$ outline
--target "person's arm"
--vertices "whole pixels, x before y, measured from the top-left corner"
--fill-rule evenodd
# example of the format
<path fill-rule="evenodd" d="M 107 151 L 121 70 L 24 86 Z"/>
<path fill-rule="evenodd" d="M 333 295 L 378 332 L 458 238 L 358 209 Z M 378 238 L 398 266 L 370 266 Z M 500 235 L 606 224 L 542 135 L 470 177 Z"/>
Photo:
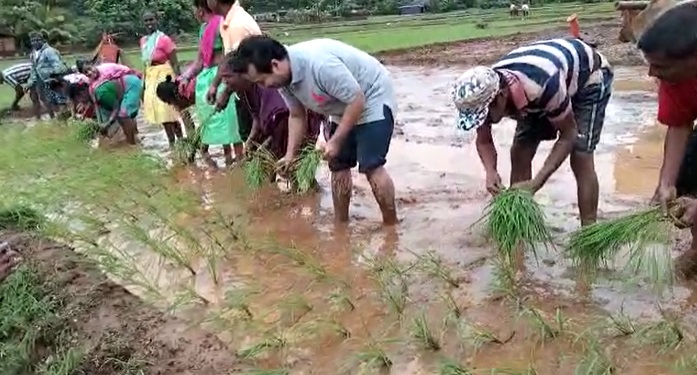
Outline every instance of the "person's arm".
<path fill-rule="evenodd" d="M 169 62 L 172 67 L 175 74 L 177 77 L 180 73 L 180 69 L 176 50 L 177 48 L 175 42 L 168 36 L 163 36 L 159 41 L 161 47 L 168 57 Z"/>
<path fill-rule="evenodd" d="M 326 92 L 331 97 L 347 105 L 338 125 L 337 129 L 331 138 L 328 142 L 335 142 L 337 146 L 341 146 L 361 116 L 365 108 L 365 96 L 362 89 L 352 74 L 340 60 L 336 59 L 322 64 L 317 74 L 317 80 L 318 86 Z"/>
<path fill-rule="evenodd" d="M 476 149 L 485 171 L 486 175 L 492 175 L 498 173 L 497 168 L 497 151 L 493 140 L 491 124 L 486 123 L 477 129 L 476 138 Z"/>
<path fill-rule="evenodd" d="M 291 93 L 285 89 L 281 89 L 280 92 L 289 109 L 288 130 L 288 144 L 285 156 L 291 159 L 295 157 L 300 146 L 307 133 L 307 111 L 304 105 Z"/>
<path fill-rule="evenodd" d="M 659 81 L 658 92 L 658 112 L 657 116 L 658 122 L 668 127 L 664 141 L 664 154 L 658 182 L 658 189 L 667 189 L 675 187 L 692 129 L 693 122 L 697 116 L 697 107 L 694 103 L 694 81 L 675 84 Z"/>

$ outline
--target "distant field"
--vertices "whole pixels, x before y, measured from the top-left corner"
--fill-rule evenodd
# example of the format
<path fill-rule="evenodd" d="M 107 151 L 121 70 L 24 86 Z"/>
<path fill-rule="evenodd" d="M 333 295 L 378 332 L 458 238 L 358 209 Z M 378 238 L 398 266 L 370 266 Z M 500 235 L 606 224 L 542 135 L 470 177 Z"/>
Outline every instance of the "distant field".
<path fill-rule="evenodd" d="M 578 14 L 580 22 L 611 18 L 616 16 L 613 3 L 581 4 L 572 3 L 531 9 L 531 15 L 525 20 L 509 18 L 507 9 L 500 8 L 487 10 L 475 9 L 450 13 L 403 16 L 389 16 L 371 17 L 365 20 L 346 21 L 307 25 L 298 25 L 271 23 L 262 24 L 262 28 L 269 34 L 286 43 L 293 43 L 313 38 L 322 37 L 334 38 L 351 44 L 368 52 L 377 52 L 395 49 L 401 49 L 438 43 L 471 39 L 475 38 L 503 36 L 521 32 L 531 32 L 564 25 L 568 16 L 574 13 Z M 194 60 L 196 53 L 196 45 L 188 45 L 179 47 L 179 60 Z M 6 107 L 12 100 L 12 92 L 5 86 L 0 86 L 0 108 Z M 139 58 L 137 50 L 126 50 L 128 61 L 137 62 Z M 0 60 L 0 69 L 17 62 L 15 59 Z M 78 56 L 69 56 L 69 61 Z"/>

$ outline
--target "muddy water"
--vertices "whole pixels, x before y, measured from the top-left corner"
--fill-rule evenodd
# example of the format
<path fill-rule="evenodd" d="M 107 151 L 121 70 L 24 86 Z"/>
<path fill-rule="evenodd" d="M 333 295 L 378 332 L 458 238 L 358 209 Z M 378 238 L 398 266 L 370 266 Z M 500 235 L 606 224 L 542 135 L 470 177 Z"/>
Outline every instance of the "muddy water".
<path fill-rule="evenodd" d="M 271 188 L 241 202 L 239 193 L 243 188 L 239 171 L 214 171 L 198 168 L 180 172 L 179 177 L 199 190 L 204 201 L 226 214 L 250 213 L 251 236 L 269 236 L 286 247 L 291 243 L 316 257 L 338 278 L 352 285 L 351 292 L 361 313 L 356 316 L 341 315 L 340 320 L 355 335 L 351 344 L 323 341 L 306 344 L 289 355 L 299 367 L 318 369 L 307 373 L 332 373 L 340 364 L 339 359 L 349 356 L 378 332 L 385 336 L 404 335 L 400 328 L 385 323 L 386 311 L 375 303 L 375 289 L 365 273 L 371 258 L 388 256 L 406 263 L 432 251 L 446 261 L 462 284 L 453 294 L 457 302 L 469 307 L 472 319 L 514 330 L 517 324 L 506 310 L 487 301 L 493 280 L 492 267 L 488 261 L 492 251 L 477 230 L 469 227 L 480 217 L 488 198 L 483 188 L 483 174 L 473 142 L 473 134 L 457 132 L 448 99 L 450 84 L 459 70 L 394 67 L 392 71 L 398 96 L 398 124 L 389 155 L 387 167 L 395 182 L 401 222 L 395 231 L 381 230 L 379 213 L 365 178 L 354 173 L 355 190 L 351 208 L 351 224 L 344 229 L 332 225 L 331 195 L 328 189 L 328 172 L 324 169 L 317 174 L 324 191 L 315 197 L 289 198 Z M 649 199 L 653 191 L 661 156 L 662 129 L 654 123 L 656 107 L 652 81 L 645 79 L 642 69 L 617 69 L 616 90 L 607 109 L 605 126 L 596 155 L 596 167 L 600 182 L 600 216 L 605 217 L 630 209 Z M 265 309 L 278 305 L 289 295 L 302 295 L 315 306 L 315 314 L 328 306 L 322 300 L 333 288 L 316 285 L 308 275 L 279 261 L 277 256 L 233 257 L 222 268 L 218 287 L 207 277 L 202 265 L 193 289 L 207 300 L 220 302 L 225 292 L 251 283 L 263 287 L 263 294 L 254 298 L 254 308 Z M 565 233 L 578 226 L 575 181 L 567 162 L 549 181 L 537 196 L 561 242 Z M 546 254 L 540 264 L 528 261 L 528 278 L 549 306 L 556 305 L 548 296 L 559 295 L 572 303 L 576 298 L 574 277 L 558 254 Z M 622 283 L 598 282 L 591 294 L 596 304 L 609 311 L 623 310 L 637 317 L 657 316 L 656 297 L 640 287 L 630 289 Z M 499 152 L 499 171 L 506 180 L 510 170 L 508 152 L 516 124 L 504 120 L 494 128 L 494 136 Z M 403 349 L 393 349 L 394 374 L 427 374 L 428 358 L 414 361 L 413 354 Z M 410 299 L 416 306 L 434 306 L 440 302 L 432 282 L 420 280 L 410 286 Z M 148 127 L 141 133 L 143 146 L 150 152 L 166 157 L 166 141 L 160 128 Z M 475 360 L 481 366 L 489 366 L 498 358 L 509 358 L 514 365 L 522 360 L 513 353 L 527 347 L 522 337 L 508 350 L 496 350 Z M 661 300 L 663 307 L 680 306 L 690 294 L 687 289 L 677 288 Z M 255 336 L 222 331 L 221 336 L 234 346 L 255 341 Z M 539 367 L 560 373 L 571 373 L 564 366 L 535 358 Z M 533 167 L 539 169 L 552 144 L 542 144 Z M 278 360 L 266 359 L 266 364 L 277 364 Z M 276 322 L 276 313 L 265 319 Z"/>

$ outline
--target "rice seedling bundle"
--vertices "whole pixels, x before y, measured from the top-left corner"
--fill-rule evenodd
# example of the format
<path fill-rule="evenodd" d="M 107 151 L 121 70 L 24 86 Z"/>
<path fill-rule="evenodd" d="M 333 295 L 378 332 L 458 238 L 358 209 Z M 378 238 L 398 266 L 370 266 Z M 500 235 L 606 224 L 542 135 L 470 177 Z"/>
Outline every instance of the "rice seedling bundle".
<path fill-rule="evenodd" d="M 570 235 L 567 252 L 574 264 L 584 276 L 593 276 L 599 268 L 606 265 L 616 258 L 621 249 L 627 249 L 627 267 L 633 274 L 642 273 L 646 274 L 651 285 L 660 289 L 667 284 L 672 284 L 674 279 L 673 264 L 669 247 L 672 222 L 669 218 L 665 217 L 658 206 L 615 219 L 597 223 L 583 227 Z"/>
<path fill-rule="evenodd" d="M 259 188 L 270 181 L 275 169 L 275 157 L 266 147 L 258 147 L 252 154 L 250 158 L 246 161 L 244 165 L 245 179 L 248 186 L 255 189 Z"/>
<path fill-rule="evenodd" d="M 298 192 L 302 194 L 307 192 L 314 186 L 316 173 L 322 159 L 322 152 L 313 146 L 309 146 L 303 149 L 299 157 L 295 163 L 294 179 L 297 187 Z"/>
<path fill-rule="evenodd" d="M 485 209 L 484 214 L 480 221 L 484 221 L 487 233 L 495 243 L 500 253 L 508 263 L 512 264 L 514 254 L 518 246 L 522 245 L 530 249 L 536 254 L 535 249 L 541 243 L 546 245 L 551 243 L 551 233 L 545 223 L 545 216 L 541 208 L 530 192 L 519 189 L 507 189 L 492 199 Z"/>
<path fill-rule="evenodd" d="M 76 139 L 80 141 L 90 141 L 95 138 L 100 133 L 100 129 L 99 125 L 95 122 L 90 120 L 74 120 L 70 122 L 70 125 L 74 127 L 75 135 Z"/>

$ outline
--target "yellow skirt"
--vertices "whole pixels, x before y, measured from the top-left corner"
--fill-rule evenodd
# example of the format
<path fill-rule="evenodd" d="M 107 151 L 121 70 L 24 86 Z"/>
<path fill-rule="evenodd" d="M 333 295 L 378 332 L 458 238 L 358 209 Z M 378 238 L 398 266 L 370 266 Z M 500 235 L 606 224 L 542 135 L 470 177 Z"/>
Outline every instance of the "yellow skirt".
<path fill-rule="evenodd" d="M 157 85 L 165 81 L 167 76 L 171 75 L 174 79 L 175 75 L 170 63 L 152 66 L 147 67 L 145 71 L 145 88 L 142 111 L 146 121 L 152 124 L 160 124 L 170 122 L 177 122 L 180 116 L 177 110 L 172 106 L 160 100 L 156 94 Z"/>

